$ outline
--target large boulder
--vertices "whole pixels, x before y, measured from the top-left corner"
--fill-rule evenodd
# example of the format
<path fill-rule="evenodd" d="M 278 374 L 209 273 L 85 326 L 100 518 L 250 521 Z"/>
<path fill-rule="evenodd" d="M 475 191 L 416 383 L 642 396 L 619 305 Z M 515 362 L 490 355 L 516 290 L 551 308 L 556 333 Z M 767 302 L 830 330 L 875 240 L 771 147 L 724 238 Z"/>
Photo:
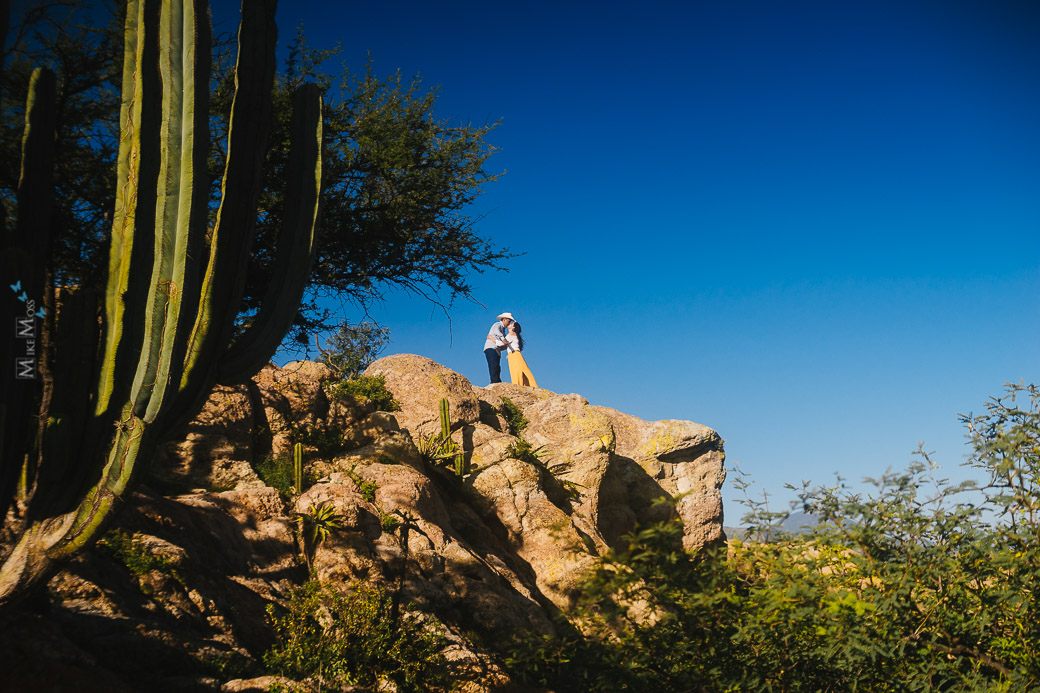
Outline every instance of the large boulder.
<path fill-rule="evenodd" d="M 439 402 L 446 397 L 449 403 L 449 415 L 453 428 L 478 421 L 480 417 L 479 401 L 470 382 L 464 377 L 426 357 L 409 354 L 399 354 L 379 359 L 369 366 L 364 374 L 370 376 L 382 375 L 385 379 L 387 387 L 401 405 L 401 411 L 396 414 L 401 427 L 409 431 L 414 438 L 422 434 L 431 434 L 439 431 Z"/>
<path fill-rule="evenodd" d="M 647 422 L 612 409 L 598 408 L 610 421 L 615 434 L 614 465 L 612 471 L 621 478 L 627 496 L 615 500 L 614 506 L 630 508 L 641 523 L 655 520 L 654 501 L 663 494 L 678 499 L 677 509 L 684 528 L 684 546 L 688 551 L 722 539 L 723 509 L 721 491 L 725 476 L 723 441 L 717 432 L 705 426 L 688 421 L 670 420 Z"/>
<path fill-rule="evenodd" d="M 585 571 L 594 555 L 617 545 L 623 536 L 637 526 L 677 516 L 684 523 L 683 547 L 691 551 L 722 538 L 721 486 L 725 478 L 723 441 L 714 430 L 692 422 L 675 420 L 648 422 L 605 407 L 593 406 L 582 396 L 504 383 L 466 389 L 466 380 L 426 358 L 399 354 L 376 361 L 366 372 L 385 376 L 388 388 L 403 406 L 397 417 L 412 431 L 435 422 L 440 398 L 448 396 L 453 412 L 460 411 L 452 438 L 461 446 L 472 474 L 468 487 L 475 491 L 472 504 L 488 522 L 504 528 L 510 552 L 533 567 L 534 584 L 528 586 L 559 606 L 568 603 L 576 579 Z M 504 407 L 505 399 L 521 411 L 527 423 L 518 436 L 509 432 Z M 520 437 L 530 446 L 525 459 L 514 459 Z M 477 406 L 476 420 L 471 417 L 473 398 Z"/>
<path fill-rule="evenodd" d="M 383 376 L 402 411 L 377 413 L 356 402 L 329 397 L 322 383 L 331 375 L 324 366 L 303 362 L 267 368 L 245 386 L 215 389 L 201 414 L 159 455 L 156 492 L 145 490 L 133 497 L 114 534 L 59 573 L 48 585 L 52 607 L 45 622 L 11 620 L 9 633 L 37 632 L 41 658 L 26 680 L 43 690 L 47 671 L 66 677 L 91 669 L 83 690 L 138 690 L 159 680 L 161 690 L 251 690 L 285 682 L 265 675 L 261 657 L 273 640 L 266 609 L 285 605 L 292 588 L 313 576 L 349 593 L 360 582 L 376 584 L 397 596 L 399 604 L 438 624 L 450 643 L 445 651 L 463 691 L 517 690 L 481 643 L 499 643 L 519 633 L 554 633 L 553 616 L 572 604 L 586 570 L 636 526 L 670 518 L 682 521 L 684 547 L 691 551 L 722 537 L 723 442 L 715 431 L 687 420 L 646 421 L 587 401 L 579 395 L 501 384 L 476 388 L 462 376 L 420 355 L 395 355 L 374 362 L 365 373 Z M 335 432 L 339 445 L 334 454 L 306 446 L 304 492 L 270 489 L 252 470 L 267 455 L 288 455 L 290 440 L 301 432 Z M 452 433 L 467 462 L 464 476 L 422 455 L 418 445 L 424 435 L 439 433 L 439 402 L 449 401 Z M 330 535 L 317 547 L 305 547 L 298 528 L 320 506 L 334 513 Z M 506 399 L 526 423 L 519 431 L 507 416 Z"/>

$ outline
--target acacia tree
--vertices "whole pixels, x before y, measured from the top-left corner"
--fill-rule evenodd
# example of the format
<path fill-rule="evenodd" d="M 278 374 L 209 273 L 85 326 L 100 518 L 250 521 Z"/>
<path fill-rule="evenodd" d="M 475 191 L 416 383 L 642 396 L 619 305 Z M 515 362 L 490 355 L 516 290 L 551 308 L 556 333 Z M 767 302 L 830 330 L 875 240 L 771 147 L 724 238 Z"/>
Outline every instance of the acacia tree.
<path fill-rule="evenodd" d="M 106 280 L 108 248 L 107 239 L 114 210 L 120 79 L 123 46 L 121 13 L 112 12 L 111 21 L 97 26 L 87 25 L 75 2 L 60 2 L 37 6 L 16 19 L 7 41 L 0 80 L 0 156 L 5 164 L 0 169 L 0 195 L 5 203 L 6 225 L 13 224 L 25 106 L 31 74 L 36 67 L 49 68 L 56 76 L 54 193 L 50 219 L 49 271 L 58 285 L 79 285 L 101 291 Z"/>
<path fill-rule="evenodd" d="M 322 67 L 339 56 L 339 50 L 310 49 L 301 30 L 292 43 L 276 89 L 276 122 L 268 152 L 264 205 L 269 212 L 260 227 L 261 238 L 278 224 L 281 207 L 276 184 L 282 174 L 288 122 L 284 104 L 301 82 L 322 84 L 328 105 L 325 123 L 327 160 L 324 178 L 323 230 L 308 295 L 296 318 L 293 335 L 298 344 L 310 343 L 309 334 L 334 328 L 329 311 L 318 305 L 319 298 L 347 299 L 363 309 L 392 287 L 402 288 L 444 305 L 471 295 L 468 273 L 501 268 L 500 262 L 512 257 L 508 250 L 496 248 L 476 232 L 478 220 L 466 211 L 488 183 L 500 177 L 485 168 L 494 150 L 485 140 L 495 125 L 453 125 L 435 117 L 437 89 L 426 89 L 418 76 L 407 83 L 399 72 L 381 79 L 370 60 L 358 75 L 343 67 L 335 77 L 326 73 Z M 271 266 L 269 255 L 258 253 L 250 267 L 250 286 L 260 288 L 268 283 Z M 254 289 L 246 297 L 260 294 Z"/>
<path fill-rule="evenodd" d="M 425 88 L 420 78 L 405 81 L 399 73 L 380 78 L 370 61 L 357 75 L 344 67 L 326 71 L 341 51 L 310 49 L 300 30 L 290 45 L 288 56 L 275 80 L 273 123 L 267 146 L 257 239 L 249 262 L 239 328 L 248 327 L 271 281 L 275 244 L 284 212 L 284 188 L 292 94 L 303 81 L 319 84 L 326 104 L 323 226 L 306 292 L 286 341 L 305 349 L 313 334 L 337 328 L 348 305 L 363 310 L 393 287 L 417 293 L 446 308 L 459 298 L 471 298 L 470 273 L 500 268 L 513 254 L 482 237 L 468 208 L 489 183 L 500 177 L 486 168 L 494 149 L 487 140 L 495 125 L 452 124 L 435 117 L 437 90 Z M 5 61 L 0 98 L 0 155 L 13 165 L 0 169 L 0 198 L 9 203 L 14 197 L 26 87 L 33 66 L 46 66 L 56 73 L 58 82 L 55 192 L 49 271 L 59 285 L 102 286 L 107 266 L 106 236 L 111 217 L 118 124 L 112 114 L 118 99 L 123 3 L 117 0 L 106 25 L 88 2 L 60 2 L 43 5 L 16 20 Z M 233 86 L 232 39 L 214 35 L 215 54 L 211 82 L 210 210 L 216 211 Z"/>

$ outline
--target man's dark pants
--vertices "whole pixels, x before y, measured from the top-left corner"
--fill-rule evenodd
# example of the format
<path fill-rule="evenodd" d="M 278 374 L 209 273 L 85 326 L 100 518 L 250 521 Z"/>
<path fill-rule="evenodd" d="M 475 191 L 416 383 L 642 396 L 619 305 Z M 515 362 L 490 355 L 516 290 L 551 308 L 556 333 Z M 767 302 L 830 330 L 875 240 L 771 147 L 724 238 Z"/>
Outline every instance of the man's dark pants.
<path fill-rule="evenodd" d="M 489 348 L 484 350 L 484 351 L 488 364 L 490 379 L 491 383 L 501 383 L 501 363 L 499 351 L 493 348 Z"/>

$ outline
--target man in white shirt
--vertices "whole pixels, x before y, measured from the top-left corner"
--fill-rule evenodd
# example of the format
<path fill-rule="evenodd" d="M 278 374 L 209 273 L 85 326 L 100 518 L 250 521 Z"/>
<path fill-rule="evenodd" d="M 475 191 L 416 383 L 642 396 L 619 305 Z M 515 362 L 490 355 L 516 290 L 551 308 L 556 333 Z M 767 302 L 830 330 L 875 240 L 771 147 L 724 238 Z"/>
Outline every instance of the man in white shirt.
<path fill-rule="evenodd" d="M 491 383 L 501 383 L 501 353 L 509 347 L 506 340 L 508 327 L 514 320 L 512 314 L 507 311 L 497 316 L 498 321 L 491 326 L 485 342 L 484 351 L 488 364 L 490 379 Z"/>

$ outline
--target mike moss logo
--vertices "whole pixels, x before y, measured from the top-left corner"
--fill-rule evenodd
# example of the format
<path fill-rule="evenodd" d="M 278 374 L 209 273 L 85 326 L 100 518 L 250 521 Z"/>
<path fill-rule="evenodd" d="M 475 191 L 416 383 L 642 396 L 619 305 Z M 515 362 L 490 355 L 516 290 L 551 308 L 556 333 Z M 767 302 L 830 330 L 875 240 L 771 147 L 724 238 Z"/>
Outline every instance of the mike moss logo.
<path fill-rule="evenodd" d="M 36 324 L 38 318 L 44 318 L 45 310 L 41 307 L 37 310 L 36 303 L 22 288 L 20 279 L 13 284 L 9 285 L 19 301 L 26 305 L 24 315 L 15 315 L 15 338 L 23 341 L 24 346 L 23 355 L 16 355 L 14 365 L 16 379 L 35 379 L 37 371 L 36 365 L 37 361 L 37 335 Z"/>

